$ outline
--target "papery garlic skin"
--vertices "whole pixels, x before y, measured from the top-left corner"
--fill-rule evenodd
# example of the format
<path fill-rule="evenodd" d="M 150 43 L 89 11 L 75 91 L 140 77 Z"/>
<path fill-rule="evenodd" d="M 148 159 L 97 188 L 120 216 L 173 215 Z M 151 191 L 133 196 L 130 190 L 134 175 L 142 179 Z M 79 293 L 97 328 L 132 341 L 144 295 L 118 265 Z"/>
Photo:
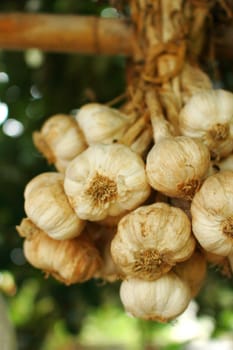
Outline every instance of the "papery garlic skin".
<path fill-rule="evenodd" d="M 185 62 L 183 69 L 181 73 L 180 78 L 182 97 L 183 103 L 187 103 L 188 100 L 194 95 L 198 93 L 200 93 L 204 90 L 212 89 L 212 83 L 208 75 L 196 65 L 193 65 L 187 62 Z"/>
<path fill-rule="evenodd" d="M 182 280 L 186 281 L 190 288 L 192 297 L 196 297 L 204 283 L 206 277 L 207 271 L 207 265 L 205 257 L 201 252 L 197 251 L 195 251 L 193 255 L 187 260 L 181 263 L 179 263 L 174 267 L 173 272 L 175 272 Z"/>
<path fill-rule="evenodd" d="M 91 242 L 82 235 L 79 237 L 62 241 L 55 240 L 50 237 L 31 222 L 27 220 L 27 225 L 30 225 L 29 231 L 33 232 L 29 239 L 25 239 L 23 247 L 25 257 L 30 264 L 36 268 L 43 270 L 48 275 L 52 275 L 54 278 L 67 285 L 80 282 L 84 282 L 92 278 L 101 266 L 102 260 L 97 250 Z"/>
<path fill-rule="evenodd" d="M 117 232 L 112 241 L 111 246 L 111 251 L 113 259 L 126 276 L 150 280 L 155 280 L 170 270 L 178 262 L 186 260 L 191 256 L 195 248 L 195 240 L 191 233 L 191 224 L 187 216 L 181 209 L 173 207 L 164 203 L 156 203 L 154 204 L 140 207 L 130 213 L 122 218 L 118 225 Z"/>
<path fill-rule="evenodd" d="M 64 240 L 78 236 L 82 231 L 86 223 L 76 215 L 65 194 L 63 186 L 64 178 L 62 174 L 54 172 L 47 172 L 39 175 L 32 179 L 27 185 L 24 192 L 25 202 L 25 211 L 27 215 L 39 228 L 47 233 L 52 238 L 60 240 Z"/>
<path fill-rule="evenodd" d="M 165 138 L 152 147 L 148 154 L 146 164 L 146 170 L 149 182 L 152 187 L 158 191 L 170 197 L 182 198 L 187 200 L 191 200 L 193 196 L 198 189 L 210 165 L 210 155 L 208 149 L 201 141 L 183 136 L 180 136 L 172 138 Z"/>
<path fill-rule="evenodd" d="M 107 145 L 101 144 L 91 146 L 71 162 L 66 171 L 64 185 L 65 191 L 72 206 L 80 218 L 92 221 L 97 221 L 102 220 L 108 216 L 118 216 L 136 207 L 143 202 L 150 195 L 150 187 L 147 181 L 144 163 L 140 156 L 136 154 L 124 145 L 116 144 Z"/>
<path fill-rule="evenodd" d="M 120 288 L 120 298 L 127 313 L 135 317 L 146 320 L 150 320 L 164 322 L 170 321 L 180 315 L 187 307 L 191 299 L 190 289 L 186 283 L 173 273 L 169 272 L 155 281 L 146 281 L 139 279 L 128 279 L 123 281 Z"/>
<path fill-rule="evenodd" d="M 107 106 L 102 104 L 96 103 L 90 103 L 83 106 L 79 109 L 77 114 L 76 119 L 84 135 L 88 145 L 92 145 L 98 143 L 102 143 L 107 144 L 115 142 L 122 137 L 124 133 L 132 121 L 131 119 L 116 109 Z"/>
<path fill-rule="evenodd" d="M 115 234 L 116 228 L 113 228 L 100 226 L 101 234 L 97 240 L 95 240 L 95 245 L 98 250 L 103 261 L 103 263 L 101 267 L 97 272 L 95 276 L 95 277 L 100 279 L 104 281 L 113 282 L 115 281 L 123 278 L 123 274 L 121 270 L 119 268 L 114 262 L 112 258 L 110 247 L 111 247 L 111 242 Z"/>
<path fill-rule="evenodd" d="M 221 89 L 215 90 L 211 89 L 203 91 L 192 96 L 180 112 L 179 119 L 179 127 L 182 134 L 191 137 L 201 139 L 203 143 L 205 143 L 209 149 L 213 158 L 215 159 L 219 159 L 230 154 L 233 149 L 233 93 Z"/>
<path fill-rule="evenodd" d="M 107 243 L 103 252 L 101 256 L 103 260 L 102 268 L 98 271 L 97 272 L 95 276 L 97 278 L 99 278 L 105 281 L 112 282 L 114 282 L 122 278 L 124 275 L 117 265 L 114 262 L 111 255 L 110 248 L 110 243 L 111 242 Z"/>
<path fill-rule="evenodd" d="M 223 171 L 216 174 L 209 176 L 204 182 L 200 190 L 195 195 L 191 204 L 192 226 L 193 232 L 200 245 L 207 251 L 218 255 L 225 256 L 229 255 L 233 250 L 233 172 L 229 171 Z"/>
<path fill-rule="evenodd" d="M 69 162 L 84 150 L 87 146 L 85 139 L 77 123 L 73 117 L 68 115 L 61 114 L 57 114 L 52 116 L 46 120 L 42 127 L 40 132 L 33 132 L 33 139 L 34 143 L 40 152 L 47 158 L 48 162 L 54 164 L 60 172 L 64 172 Z"/>

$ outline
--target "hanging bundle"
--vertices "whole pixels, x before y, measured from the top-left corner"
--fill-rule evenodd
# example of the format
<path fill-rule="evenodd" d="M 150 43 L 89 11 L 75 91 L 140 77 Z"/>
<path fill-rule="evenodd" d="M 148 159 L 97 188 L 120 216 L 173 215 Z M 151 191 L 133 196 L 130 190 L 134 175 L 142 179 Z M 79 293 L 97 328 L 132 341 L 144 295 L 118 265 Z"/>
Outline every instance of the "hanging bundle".
<path fill-rule="evenodd" d="M 226 259 L 232 268 L 233 242 L 233 214 L 232 210 L 233 166 L 230 154 L 233 149 L 233 93 L 222 90 L 214 90 L 209 76 L 199 67 L 199 58 L 205 42 L 206 24 L 213 2 L 205 0 L 139 0 L 130 0 L 131 18 L 135 30 L 134 52 L 127 68 L 126 102 L 118 109 L 97 103 L 93 103 L 82 106 L 75 117 L 58 115 L 47 120 L 39 132 L 34 133 L 34 142 L 38 149 L 58 171 L 39 175 L 29 183 L 25 190 L 25 209 L 30 225 L 24 221 L 18 228 L 19 234 L 25 238 L 24 249 L 26 258 L 32 265 L 45 271 L 66 284 L 82 282 L 92 278 L 101 278 L 111 283 L 117 279 L 122 280 L 120 296 L 125 309 L 135 317 L 165 322 L 175 318 L 185 310 L 191 299 L 198 294 L 205 280 L 209 255 L 216 256 L 219 263 Z M 56 252 L 56 261 L 51 258 Z"/>

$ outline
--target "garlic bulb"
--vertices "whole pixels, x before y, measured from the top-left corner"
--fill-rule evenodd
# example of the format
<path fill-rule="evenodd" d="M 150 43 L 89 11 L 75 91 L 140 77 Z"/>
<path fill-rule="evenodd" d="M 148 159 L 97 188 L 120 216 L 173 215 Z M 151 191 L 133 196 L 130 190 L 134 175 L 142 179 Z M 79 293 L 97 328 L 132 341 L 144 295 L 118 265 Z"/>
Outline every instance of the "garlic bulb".
<path fill-rule="evenodd" d="M 200 186 L 200 185 L 205 174 L 208 170 L 210 162 L 210 155 L 208 149 L 201 141 L 183 136 L 176 137 L 163 139 L 152 147 L 148 154 L 146 164 L 146 170 L 149 182 L 152 187 L 158 191 L 161 192 L 170 197 L 176 197 L 191 200 L 193 196 Z"/>
<path fill-rule="evenodd" d="M 186 282 L 179 278 L 176 274 L 169 272 L 169 273 L 161 277 L 155 281 L 146 281 L 139 279 L 128 279 L 123 281 L 120 288 L 120 298 L 127 313 L 132 316 L 147 320 L 166 322 L 175 318 L 182 313 L 187 307 L 191 299 L 190 289 Z"/>
<path fill-rule="evenodd" d="M 68 167 L 65 176 L 64 187 L 67 195 L 72 206 L 80 218 L 92 221 L 102 220 L 108 216 L 118 216 L 134 208 L 143 203 L 150 193 L 150 187 L 147 182 L 144 163 L 140 156 L 136 154 L 126 146 L 119 144 L 112 144 L 108 145 L 100 144 L 91 146 L 71 162 Z"/>
<path fill-rule="evenodd" d="M 70 205 L 64 191 L 63 184 L 64 178 L 62 174 L 54 172 L 47 172 L 39 175 L 32 179 L 27 185 L 24 192 L 25 202 L 25 211 L 27 215 L 40 229 L 44 231 L 50 236 L 55 239 L 62 240 L 78 236 L 84 228 L 85 222 L 78 217 Z"/>
<path fill-rule="evenodd" d="M 182 134 L 191 137 L 201 139 L 208 147 L 211 152 L 213 158 L 219 159 L 230 154 L 233 149 L 233 93 L 221 89 L 217 90 L 206 90 L 192 96 L 180 112 L 179 119 L 179 126 Z"/>
<path fill-rule="evenodd" d="M 207 265 L 206 260 L 203 254 L 197 251 L 195 251 L 193 255 L 187 260 L 181 263 L 179 263 L 175 266 L 174 271 L 182 280 L 186 281 L 189 286 L 191 290 L 191 296 L 194 297 L 198 294 L 200 290 L 203 285 L 206 275 L 207 271 Z"/>
<path fill-rule="evenodd" d="M 48 162 L 54 164 L 59 171 L 64 172 L 66 167 L 71 160 L 80 153 L 87 147 L 86 142 L 82 133 L 77 123 L 71 116 L 62 114 L 58 114 L 52 116 L 46 121 L 42 127 L 40 132 L 33 132 L 33 140 L 35 145 L 42 154 L 47 158 Z"/>
<path fill-rule="evenodd" d="M 187 103 L 191 96 L 204 90 L 207 90 L 212 88 L 212 84 L 210 79 L 207 74 L 202 71 L 198 66 L 191 65 L 191 64 L 186 62 L 181 73 L 180 78 L 182 97 L 183 103 Z"/>
<path fill-rule="evenodd" d="M 34 225 L 31 221 L 27 221 L 27 225 L 31 226 L 27 229 L 34 233 L 31 234 L 30 239 L 25 239 L 23 248 L 25 257 L 30 264 L 35 267 L 44 271 L 47 275 L 51 275 L 56 279 L 67 285 L 79 282 L 83 282 L 88 280 L 93 277 L 96 272 L 100 267 L 102 263 L 100 256 L 97 250 L 89 240 L 82 236 L 77 238 L 60 241 L 52 239 L 44 232 Z"/>
<path fill-rule="evenodd" d="M 97 272 L 95 276 L 96 277 L 109 282 L 113 282 L 121 278 L 122 279 L 123 278 L 123 274 L 122 272 L 117 265 L 113 261 L 110 249 L 112 240 L 115 234 L 115 229 L 107 227 L 102 227 L 102 233 L 98 240 L 95 241 L 95 245 L 100 253 L 100 255 L 103 261 L 103 263 L 101 267 Z"/>
<path fill-rule="evenodd" d="M 204 182 L 200 190 L 195 195 L 191 204 L 192 226 L 193 232 L 196 238 L 204 249 L 212 253 L 223 256 L 229 255 L 233 250 L 233 172 L 229 171 L 223 171 L 216 174 L 209 176 Z"/>
<path fill-rule="evenodd" d="M 88 144 L 90 145 L 98 143 L 102 143 L 107 144 L 115 142 L 122 137 L 132 120 L 128 117 L 116 109 L 107 106 L 102 104 L 94 103 L 89 103 L 80 108 L 76 116 L 76 119 L 83 133 Z"/>
<path fill-rule="evenodd" d="M 170 206 L 165 203 L 157 203 L 140 207 L 122 218 L 118 225 L 118 230 L 112 241 L 111 247 L 111 251 L 113 259 L 126 276 L 150 280 L 155 280 L 168 271 L 178 262 L 188 259 L 192 254 L 195 248 L 195 241 L 191 234 L 191 225 L 189 219 L 181 209 Z"/>

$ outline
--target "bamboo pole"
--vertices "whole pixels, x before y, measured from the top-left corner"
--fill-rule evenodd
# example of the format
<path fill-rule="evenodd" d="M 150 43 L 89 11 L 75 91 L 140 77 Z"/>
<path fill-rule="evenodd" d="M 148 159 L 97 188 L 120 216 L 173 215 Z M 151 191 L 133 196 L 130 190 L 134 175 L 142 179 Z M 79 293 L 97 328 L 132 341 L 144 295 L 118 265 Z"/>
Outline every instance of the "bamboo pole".
<path fill-rule="evenodd" d="M 0 14 L 0 48 L 5 49 L 18 49 L 37 48 L 45 51 L 66 52 L 75 52 L 91 54 L 119 54 L 130 55 L 132 51 L 132 44 L 133 38 L 131 26 L 125 20 L 105 18 L 100 18 L 92 16 L 61 15 L 12 13 L 10 14 Z"/>
<path fill-rule="evenodd" d="M 29 48 L 36 48 L 50 52 L 71 52 L 93 54 L 107 54 L 112 55 L 121 54 L 131 56 L 133 52 L 133 43 L 134 41 L 132 25 L 125 20 L 119 19 L 100 18 L 92 16 L 62 15 L 34 14 L 11 13 L 7 14 L 0 14 L 0 48 L 8 50 L 23 50 Z M 233 26 L 231 22 L 229 25 L 224 27 L 224 36 L 222 26 L 217 26 L 214 31 L 215 36 L 214 39 L 217 55 L 222 56 L 228 59 L 233 59 L 232 41 L 233 39 Z"/>

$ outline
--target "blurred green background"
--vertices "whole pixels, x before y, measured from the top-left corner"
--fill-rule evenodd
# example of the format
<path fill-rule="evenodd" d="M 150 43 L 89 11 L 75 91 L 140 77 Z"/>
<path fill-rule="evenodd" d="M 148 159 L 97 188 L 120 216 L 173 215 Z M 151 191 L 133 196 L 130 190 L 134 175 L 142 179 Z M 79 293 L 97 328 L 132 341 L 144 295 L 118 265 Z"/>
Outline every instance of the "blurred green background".
<path fill-rule="evenodd" d="M 82 105 L 90 101 L 107 102 L 124 92 L 126 59 L 121 56 L 95 56 L 75 54 L 64 54 L 46 53 L 34 49 L 23 51 L 0 51 L 0 211 L 0 283 L 4 276 L 4 271 L 8 271 L 14 277 L 17 288 L 16 294 L 12 296 L 3 295 L 7 312 L 15 330 L 18 350 L 64 350 L 87 349 L 179 349 L 196 350 L 201 343 L 202 349 L 218 349 L 214 347 L 221 338 L 221 350 L 233 349 L 233 311 L 233 292 L 232 279 L 229 280 L 214 269 L 210 269 L 204 288 L 186 314 L 178 321 L 166 325 L 129 318 L 124 312 L 118 296 L 119 283 L 101 284 L 97 281 L 91 281 L 83 284 L 66 287 L 52 279 L 45 279 L 42 273 L 31 267 L 24 259 L 22 248 L 22 240 L 16 232 L 15 227 L 24 216 L 23 190 L 28 181 L 37 174 L 52 169 L 36 150 L 32 142 L 32 132 L 39 129 L 44 121 L 52 114 L 61 113 L 72 113 Z M 0 0 L 0 12 L 44 12 L 49 13 L 112 16 L 125 15 L 117 13 L 110 1 L 86 0 Z M 203 62 L 213 80 L 215 85 L 233 91 L 233 63 L 219 55 L 215 62 Z M 4 322 L 0 314 L 0 331 Z M 217 65 L 219 74 L 214 74 Z"/>

